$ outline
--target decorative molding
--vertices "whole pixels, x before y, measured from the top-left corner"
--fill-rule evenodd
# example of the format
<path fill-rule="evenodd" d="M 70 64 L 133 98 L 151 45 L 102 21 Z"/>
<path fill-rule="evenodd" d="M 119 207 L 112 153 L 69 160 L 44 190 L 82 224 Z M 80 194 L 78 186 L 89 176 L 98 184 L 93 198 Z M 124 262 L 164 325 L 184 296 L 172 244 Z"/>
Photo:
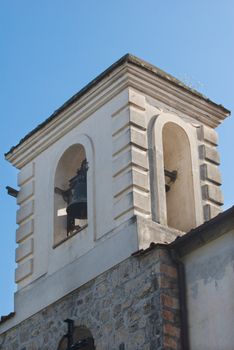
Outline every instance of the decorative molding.
<path fill-rule="evenodd" d="M 173 113 L 162 112 L 157 115 L 152 116 L 148 128 L 149 151 L 150 167 L 151 165 L 150 174 L 150 186 L 152 202 L 151 203 L 151 211 L 153 220 L 163 225 L 168 225 L 167 218 L 167 208 L 165 186 L 164 161 L 163 150 L 163 128 L 168 123 L 172 123 L 181 128 L 187 137 L 190 150 L 191 164 L 192 183 L 191 187 L 194 198 L 194 217 L 195 225 L 197 226 L 203 223 L 203 213 L 201 193 L 200 187 L 199 161 L 198 156 L 198 149 L 197 136 L 196 132 L 190 123 L 184 121 L 184 120 Z"/>
<path fill-rule="evenodd" d="M 132 89 L 129 89 L 129 105 L 112 115 L 112 127 L 113 147 L 112 151 L 113 161 L 113 189 L 114 211 L 114 220 L 124 220 L 133 212 L 148 218 L 151 214 L 150 209 L 150 199 L 147 149 L 148 149 L 146 117 L 145 112 L 145 98 Z"/>
<path fill-rule="evenodd" d="M 25 221 L 27 218 L 32 216 L 34 211 L 34 201 L 32 200 L 21 206 L 19 210 L 17 210 L 17 221 L 16 219 L 17 224 L 21 224 L 21 222 Z"/>
<path fill-rule="evenodd" d="M 214 105 L 212 105 L 207 101 L 198 96 L 192 94 L 188 91 L 182 90 L 173 84 L 159 77 L 149 73 L 148 71 L 144 71 L 138 67 L 132 65 L 128 65 L 129 79 L 129 85 L 136 89 L 140 92 L 148 95 L 172 107 L 176 107 L 176 110 L 180 111 L 208 126 L 212 127 L 216 127 L 229 115 L 220 108 Z"/>
<path fill-rule="evenodd" d="M 212 218 L 213 218 L 219 214 L 220 214 L 222 210 L 221 210 L 220 206 L 218 206 L 210 204 L 206 204 L 205 206 L 204 204 L 204 221 L 208 221 Z"/>
<path fill-rule="evenodd" d="M 204 145 L 199 146 L 199 155 L 201 160 L 205 160 L 209 162 L 213 163 L 217 165 L 220 165 L 220 157 L 218 152 L 216 148 L 212 146 L 203 144 Z"/>
<path fill-rule="evenodd" d="M 18 283 L 20 282 L 27 277 L 32 274 L 33 268 L 33 260 L 31 259 L 29 259 L 18 266 L 15 271 L 15 282 Z"/>
<path fill-rule="evenodd" d="M 207 163 L 204 163 L 201 167 L 201 179 L 204 181 L 208 181 L 213 183 L 219 186 L 222 184 L 221 177 L 221 175 L 219 169 L 216 165 Z"/>
<path fill-rule="evenodd" d="M 20 190 L 17 196 L 17 204 L 23 205 L 22 204 L 22 203 L 29 199 L 29 198 L 33 196 L 34 192 L 34 180 L 28 182 L 21 185 L 21 186 Z"/>
<path fill-rule="evenodd" d="M 20 225 L 18 229 L 16 231 L 16 243 L 19 243 L 26 239 L 29 236 L 33 234 L 34 226 L 34 221 L 35 220 L 31 219 L 25 223 Z"/>
<path fill-rule="evenodd" d="M 102 81 L 90 91 L 89 91 L 77 101 L 61 112 L 57 117 L 46 124 L 44 128 L 40 129 L 30 137 L 26 141 L 22 143 L 11 152 L 6 155 L 6 159 L 12 163 L 16 167 L 20 169 L 31 160 L 79 124 L 102 106 L 124 90 L 127 86 L 126 66 L 123 65 Z"/>
<path fill-rule="evenodd" d="M 199 96 L 182 89 L 169 81 L 164 79 L 129 62 L 125 62 L 114 70 L 86 93 L 56 116 L 45 124 L 43 128 L 34 133 L 5 156 L 15 167 L 21 168 L 57 140 L 76 126 L 102 106 L 125 89 L 132 87 L 129 97 L 129 101 L 130 105 L 135 106 L 144 111 L 145 107 L 145 97 L 140 94 L 146 94 L 175 108 L 178 110 L 211 127 L 216 127 L 228 114 L 222 109 Z M 135 97 L 135 92 L 138 97 Z"/>
<path fill-rule="evenodd" d="M 17 222 L 19 226 L 16 232 L 16 243 L 18 243 L 15 253 L 15 260 L 18 265 L 15 271 L 15 280 L 19 288 L 21 288 L 21 281 L 25 280 L 28 277 L 33 273 L 33 242 L 34 220 L 34 200 L 35 182 L 34 178 L 35 172 L 35 165 L 33 161 L 21 169 L 18 175 L 18 184 L 20 188 L 17 198 L 17 204 L 21 205 L 17 213 Z"/>
<path fill-rule="evenodd" d="M 218 144 L 218 136 L 215 130 L 203 125 L 201 125 L 197 130 L 198 139 L 200 143 L 199 149 L 200 167 L 200 171 L 202 194 L 204 216 L 204 220 L 207 221 L 211 219 L 217 215 L 221 212 L 221 207 L 224 203 L 222 192 L 220 186 L 222 182 L 220 173 L 219 169 L 220 159 L 219 154 L 216 148 Z"/>
<path fill-rule="evenodd" d="M 33 238 L 29 238 L 31 239 L 28 239 L 22 243 L 16 248 L 15 261 L 18 263 L 22 260 L 26 258 L 33 253 Z"/>
<path fill-rule="evenodd" d="M 202 191 L 203 199 L 206 200 L 207 200 L 219 205 L 223 205 L 224 203 L 223 195 L 221 190 L 220 187 L 216 186 L 212 184 L 207 184 L 203 186 L 202 187 Z"/>
<path fill-rule="evenodd" d="M 28 181 L 34 176 L 35 172 L 35 166 L 33 162 L 32 162 L 28 164 L 23 168 L 21 170 L 18 174 L 17 180 L 18 186 L 21 186 Z"/>
<path fill-rule="evenodd" d="M 214 146 L 217 146 L 218 144 L 218 136 L 217 132 L 213 129 L 204 125 L 201 125 L 199 129 L 198 127 L 198 139 Z"/>

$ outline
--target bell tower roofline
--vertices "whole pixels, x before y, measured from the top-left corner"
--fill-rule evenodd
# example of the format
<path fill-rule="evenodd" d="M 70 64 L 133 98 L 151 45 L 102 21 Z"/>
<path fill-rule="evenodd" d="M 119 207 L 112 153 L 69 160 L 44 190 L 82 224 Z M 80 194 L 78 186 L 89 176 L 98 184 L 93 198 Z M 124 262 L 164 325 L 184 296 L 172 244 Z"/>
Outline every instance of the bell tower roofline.
<path fill-rule="evenodd" d="M 218 215 L 222 211 L 223 198 L 220 186 L 222 182 L 219 169 L 218 136 L 214 129 L 229 115 L 229 111 L 186 86 L 175 78 L 146 62 L 128 54 L 120 59 L 70 99 L 41 124 L 34 129 L 6 154 L 6 158 L 18 169 L 17 181 L 19 188 L 15 193 L 18 206 L 16 217 L 17 226 L 15 260 L 17 264 L 15 275 L 17 290 L 15 294 L 15 316 L 1 326 L 0 331 L 5 331 L 86 284 L 130 257 L 134 252 L 147 249 L 152 244 L 169 244 L 192 229 Z M 76 173 L 86 165 L 82 177 Z"/>
<path fill-rule="evenodd" d="M 176 101 L 170 101 L 175 103 L 178 110 L 178 99 L 186 104 L 181 106 L 181 110 L 186 111 L 186 105 L 192 112 L 191 105 L 194 105 L 194 117 L 199 121 L 213 128 L 218 126 L 226 117 L 230 115 L 230 111 L 221 105 L 214 102 L 194 89 L 187 86 L 182 82 L 176 78 L 153 65 L 129 53 L 123 56 L 104 71 L 68 100 L 43 122 L 21 139 L 18 144 L 12 147 L 5 155 L 6 159 L 19 169 L 27 163 L 28 157 L 24 157 L 24 163 L 18 156 L 25 150 L 31 147 L 32 143 L 37 142 L 37 136 L 41 137 L 44 134 L 43 129 L 47 133 L 51 125 L 53 130 L 55 123 L 70 110 L 84 105 L 87 99 L 92 100 L 92 95 L 97 95 L 105 89 L 112 85 L 111 92 L 113 97 L 113 82 L 119 80 L 118 88 L 117 92 L 127 87 L 131 87 L 135 88 L 139 91 L 146 93 L 164 102 L 165 97 L 161 94 L 157 95 L 159 89 L 174 95 Z M 145 80 L 146 85 L 138 80 Z M 149 85 L 154 84 L 154 89 Z M 104 95 L 108 94 L 107 90 Z M 31 148 L 30 152 L 33 153 Z"/>

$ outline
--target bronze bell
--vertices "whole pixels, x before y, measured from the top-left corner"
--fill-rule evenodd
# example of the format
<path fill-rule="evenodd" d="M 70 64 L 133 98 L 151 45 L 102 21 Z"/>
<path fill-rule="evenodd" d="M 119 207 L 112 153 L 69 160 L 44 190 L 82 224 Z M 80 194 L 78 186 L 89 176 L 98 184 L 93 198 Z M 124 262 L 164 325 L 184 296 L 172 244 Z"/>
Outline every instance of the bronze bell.
<path fill-rule="evenodd" d="M 77 172 L 77 175 L 72 178 L 69 182 L 68 203 L 68 205 L 66 210 L 68 215 L 73 218 L 76 219 L 83 219 L 81 220 L 87 219 L 87 176 L 88 164 L 86 160 L 86 158 L 82 163 L 80 168 Z"/>

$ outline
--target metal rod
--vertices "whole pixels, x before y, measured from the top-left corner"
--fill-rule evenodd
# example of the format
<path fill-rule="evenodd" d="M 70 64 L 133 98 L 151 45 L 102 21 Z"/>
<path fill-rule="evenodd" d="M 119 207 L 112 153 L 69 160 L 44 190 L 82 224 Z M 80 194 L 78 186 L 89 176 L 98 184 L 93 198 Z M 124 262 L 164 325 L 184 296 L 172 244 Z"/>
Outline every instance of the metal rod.
<path fill-rule="evenodd" d="M 169 177 L 172 182 L 176 182 L 175 181 L 177 177 L 177 172 L 176 170 L 172 171 L 170 171 L 166 169 L 164 169 L 164 172 L 165 176 Z"/>

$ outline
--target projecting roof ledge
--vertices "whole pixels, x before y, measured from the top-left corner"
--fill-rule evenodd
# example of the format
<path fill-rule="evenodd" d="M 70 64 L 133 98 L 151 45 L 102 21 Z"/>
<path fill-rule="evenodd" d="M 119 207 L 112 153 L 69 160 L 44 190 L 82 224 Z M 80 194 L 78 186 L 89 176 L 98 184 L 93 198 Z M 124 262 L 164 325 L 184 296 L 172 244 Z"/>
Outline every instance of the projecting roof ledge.
<path fill-rule="evenodd" d="M 19 141 L 19 143 L 11 148 L 7 153 L 5 153 L 6 159 L 18 147 L 53 120 L 62 112 L 71 105 L 76 102 L 91 89 L 95 86 L 105 78 L 109 76 L 115 69 L 127 63 L 131 64 L 147 71 L 164 80 L 169 82 L 179 88 L 206 102 L 215 108 L 219 110 L 222 115 L 222 119 L 230 115 L 230 111 L 221 105 L 215 103 L 202 94 L 191 88 L 187 86 L 182 82 L 171 75 L 167 73 L 153 65 L 128 53 L 121 58 L 94 79 L 77 93 L 68 100 L 50 116 L 46 120 L 40 124 Z"/>

